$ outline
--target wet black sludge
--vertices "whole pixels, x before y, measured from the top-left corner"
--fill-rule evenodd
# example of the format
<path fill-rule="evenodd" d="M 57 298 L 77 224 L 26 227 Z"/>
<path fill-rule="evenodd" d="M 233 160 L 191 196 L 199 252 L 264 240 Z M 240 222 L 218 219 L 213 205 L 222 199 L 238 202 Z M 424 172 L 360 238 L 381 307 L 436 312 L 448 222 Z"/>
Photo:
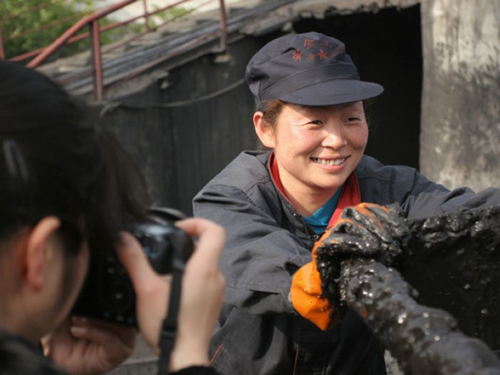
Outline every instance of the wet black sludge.
<path fill-rule="evenodd" d="M 398 237 L 398 245 L 402 252 L 388 262 L 383 257 L 373 256 L 381 262 L 390 264 L 399 271 L 364 257 L 359 257 L 342 241 L 331 248 L 326 247 L 317 250 L 318 264 L 326 297 L 335 306 L 341 306 L 341 300 L 363 317 L 384 345 L 400 362 L 406 374 L 500 374 L 500 361 L 492 351 L 500 349 L 500 206 L 475 210 L 464 210 L 430 219 L 405 221 L 403 235 Z M 339 258 L 335 252 L 343 253 Z M 339 260 L 343 266 L 338 267 Z"/>

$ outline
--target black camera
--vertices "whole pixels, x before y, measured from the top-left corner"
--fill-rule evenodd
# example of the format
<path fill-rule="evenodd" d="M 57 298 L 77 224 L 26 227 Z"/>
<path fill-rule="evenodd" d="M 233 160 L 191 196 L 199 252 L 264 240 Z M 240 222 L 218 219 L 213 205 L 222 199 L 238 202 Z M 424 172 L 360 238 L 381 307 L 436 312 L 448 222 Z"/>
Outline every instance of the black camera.
<path fill-rule="evenodd" d="M 73 309 L 73 314 L 90 317 L 131 326 L 137 326 L 136 315 L 136 298 L 130 278 L 118 259 L 115 250 L 104 253 L 92 257 L 84 286 Z M 185 232 L 173 225 L 174 221 L 184 219 L 184 215 L 177 211 L 169 208 L 154 208 L 149 210 L 150 214 L 148 220 L 132 224 L 127 230 L 135 236 L 141 244 L 152 266 L 158 274 L 171 274 L 174 267 L 183 267 L 193 252 L 193 241 Z"/>

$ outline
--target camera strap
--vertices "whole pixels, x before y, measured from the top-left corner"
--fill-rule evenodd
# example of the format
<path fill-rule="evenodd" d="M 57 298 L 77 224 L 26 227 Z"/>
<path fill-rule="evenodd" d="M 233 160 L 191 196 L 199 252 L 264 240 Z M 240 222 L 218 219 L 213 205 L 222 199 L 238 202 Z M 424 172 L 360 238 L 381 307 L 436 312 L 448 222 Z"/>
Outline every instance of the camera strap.
<path fill-rule="evenodd" d="M 168 375 L 169 371 L 169 367 L 170 355 L 174 347 L 177 328 L 177 319 L 180 306 L 181 291 L 182 283 L 183 267 L 176 267 L 174 266 L 171 292 L 170 296 L 167 316 L 163 321 L 160 333 L 159 344 L 161 350 L 158 365 L 158 375 Z"/>

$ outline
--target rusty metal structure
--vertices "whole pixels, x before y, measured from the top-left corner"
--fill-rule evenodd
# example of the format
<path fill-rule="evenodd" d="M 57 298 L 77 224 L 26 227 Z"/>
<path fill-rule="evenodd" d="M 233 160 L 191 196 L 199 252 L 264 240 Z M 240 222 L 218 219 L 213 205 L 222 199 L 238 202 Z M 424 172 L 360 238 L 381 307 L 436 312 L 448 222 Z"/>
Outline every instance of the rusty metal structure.
<path fill-rule="evenodd" d="M 148 22 L 149 17 L 161 12 L 189 2 L 191 0 L 181 0 L 150 12 L 147 5 L 147 0 L 141 0 L 143 5 L 143 14 L 102 27 L 99 26 L 99 20 L 118 10 L 122 9 L 139 0 L 124 0 L 103 8 L 102 8 L 78 21 L 58 38 L 48 46 L 8 59 L 14 61 L 21 61 L 34 56 L 34 58 L 26 65 L 31 68 L 37 68 L 49 57 L 66 44 L 74 43 L 87 37 L 90 39 L 91 63 L 91 68 L 93 75 L 95 99 L 101 102 L 104 98 L 103 66 L 100 36 L 103 32 L 127 25 L 139 19 L 144 18 L 146 31 L 133 37 L 122 41 L 108 50 L 109 51 L 151 32 Z M 0 19 L 0 58 L 5 59 L 3 43 L 16 38 L 35 33 L 78 17 L 80 15 L 74 15 L 17 34 L 6 38 L 2 36 L 1 23 L 7 19 Z M 198 42 L 218 33 L 220 40 L 220 49 L 224 51 L 228 43 L 225 4 L 224 0 L 218 0 L 220 12 L 220 29 L 199 37 Z M 9 19 L 19 17 L 28 12 L 49 6 L 51 3 L 46 3 L 33 7 L 13 16 L 7 18 Z M 77 34 L 87 26 L 88 32 Z M 143 70 L 151 68 L 155 64 L 148 64 Z M 160 59 L 156 64 L 164 61 Z M 140 74 L 140 70 L 134 74 Z"/>

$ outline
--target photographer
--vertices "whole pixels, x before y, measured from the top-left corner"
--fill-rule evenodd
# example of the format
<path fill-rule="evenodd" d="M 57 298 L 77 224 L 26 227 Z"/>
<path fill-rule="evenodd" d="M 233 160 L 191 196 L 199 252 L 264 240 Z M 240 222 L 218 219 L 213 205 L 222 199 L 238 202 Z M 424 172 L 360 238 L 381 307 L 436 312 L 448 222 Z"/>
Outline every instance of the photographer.
<path fill-rule="evenodd" d="M 129 274 L 136 293 L 138 326 L 147 343 L 157 352 L 160 328 L 168 310 L 171 276 L 160 276 L 152 268 L 138 241 L 123 229 L 128 220 L 145 218 L 143 207 L 147 207 L 141 181 L 132 165 L 110 135 L 100 129 L 88 109 L 43 75 L 15 64 L 0 60 L 0 374 L 94 374 L 110 371 L 131 354 L 137 333 L 135 329 L 70 315 L 88 272 L 89 259 L 114 247 L 120 260 Z M 217 267 L 218 258 L 225 241 L 224 231 L 217 225 L 203 219 L 187 219 L 175 224 L 189 235 L 198 238 L 197 247 L 185 267 L 175 345 L 171 354 L 169 370 L 181 374 L 214 374 L 208 366 L 208 343 L 221 306 L 224 281 Z M 44 357 L 39 342 L 43 342 Z"/>

